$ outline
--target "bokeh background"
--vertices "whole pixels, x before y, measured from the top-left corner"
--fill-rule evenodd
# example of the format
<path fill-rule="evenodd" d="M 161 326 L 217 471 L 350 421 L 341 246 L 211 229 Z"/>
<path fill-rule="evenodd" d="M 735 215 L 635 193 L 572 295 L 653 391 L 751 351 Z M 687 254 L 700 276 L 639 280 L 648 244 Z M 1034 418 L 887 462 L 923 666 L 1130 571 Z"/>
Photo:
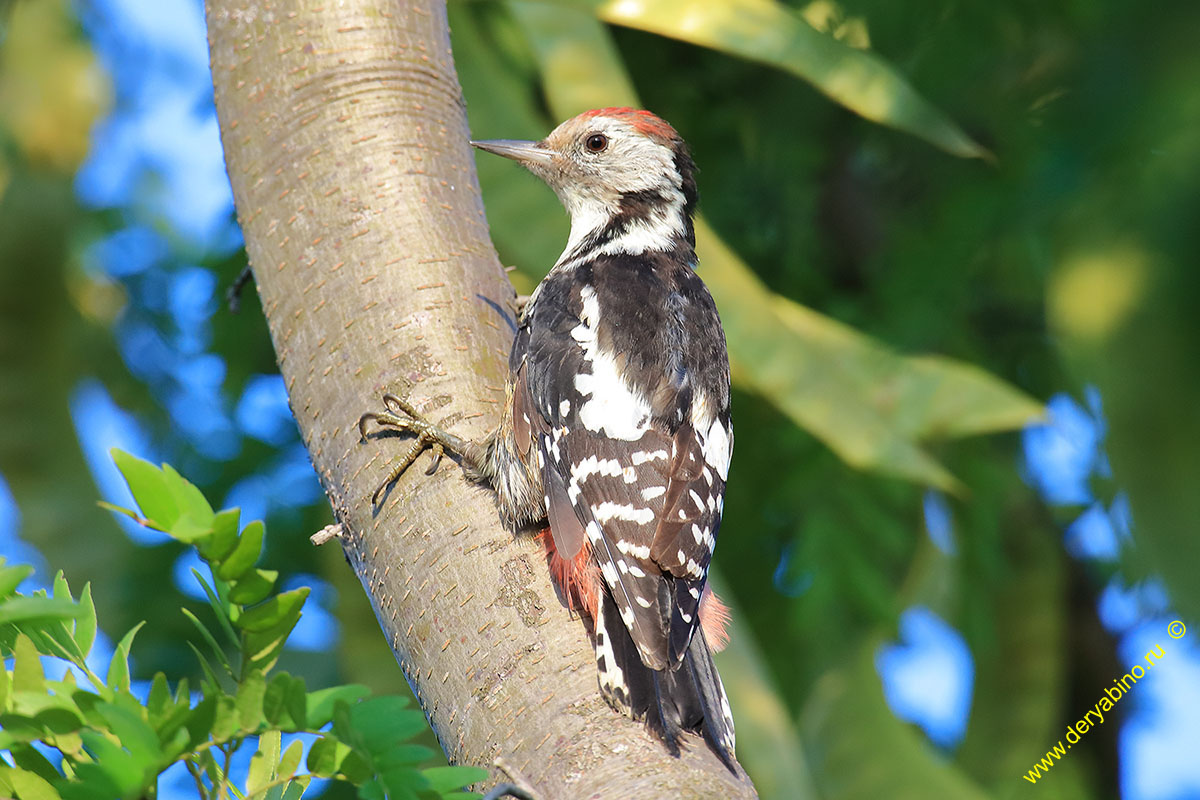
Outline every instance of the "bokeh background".
<path fill-rule="evenodd" d="M 765 798 L 1018 797 L 1173 799 L 1200 797 L 1200 413 L 1200 280 L 1196 265 L 1200 202 L 1200 5 L 1172 0 L 1147 8 L 1131 0 L 905 4 L 876 0 L 623 3 L 451 2 L 453 46 L 475 135 L 538 139 L 561 118 L 589 106 L 640 102 L 671 121 L 689 141 L 702 171 L 702 268 L 726 320 L 735 369 L 737 442 L 715 577 L 735 609 L 735 641 L 720 663 L 739 721 L 740 754 Z M 0 557 L 38 566 L 27 590 L 64 571 L 75 587 L 91 580 L 101 623 L 110 640 L 146 618 L 135 655 L 138 675 L 196 673 L 181 604 L 204 613 L 189 552 L 149 531 L 119 524 L 94 502 L 129 500 L 106 452 L 113 446 L 174 465 L 218 503 L 268 521 L 268 563 L 316 591 L 283 663 L 314 686 L 347 680 L 407 693 L 358 585 L 337 552 L 306 543 L 330 515 L 295 428 L 253 291 L 232 314 L 223 297 L 245 262 L 218 138 L 201 5 L 195 0 L 9 0 L 0 3 Z M 519 289 L 528 292 L 558 255 L 568 226 L 552 195 L 510 163 L 479 163 L 495 242 Z M 1023 777 L 1124 672 L 1158 644 L 1167 654 L 1036 786 Z M 1180 640 L 1166 634 L 1175 618 L 1191 627 Z M 185 796 L 184 786 L 167 779 L 162 796 Z"/>

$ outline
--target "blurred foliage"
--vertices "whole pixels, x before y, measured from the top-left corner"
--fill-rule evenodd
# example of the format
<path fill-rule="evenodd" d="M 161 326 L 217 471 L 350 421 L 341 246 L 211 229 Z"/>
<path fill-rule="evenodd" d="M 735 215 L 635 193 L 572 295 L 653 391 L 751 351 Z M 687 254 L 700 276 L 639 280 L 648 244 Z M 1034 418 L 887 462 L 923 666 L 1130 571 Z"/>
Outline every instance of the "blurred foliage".
<path fill-rule="evenodd" d="M 621 0 L 594 0 L 571 3 L 592 11 L 598 19 L 659 34 L 756 61 L 797 75 L 848 109 L 874 121 L 915 134 L 958 156 L 983 157 L 990 155 L 919 94 L 890 64 L 861 47 L 868 35 L 863 24 L 835 28 L 830 36 L 820 30 L 838 16 L 836 5 L 827 1 L 808 6 L 803 16 L 772 0 L 641 0 L 632 3 Z"/>
<path fill-rule="evenodd" d="M 1094 618 L 1095 593 L 1115 568 L 1129 581 L 1160 575 L 1184 619 L 1200 618 L 1200 540 L 1189 534 L 1199 516 L 1200 341 L 1193 315 L 1200 302 L 1194 223 L 1200 213 L 1199 6 L 1172 0 L 1149 14 L 1133 1 L 907 5 L 873 0 L 562 0 L 450 4 L 453 44 L 473 130 L 479 137 L 536 138 L 583 107 L 639 103 L 670 120 L 688 141 L 702 170 L 701 273 L 717 295 L 735 364 L 737 444 L 717 565 L 737 611 L 734 648 L 720 662 L 745 742 L 766 741 L 804 761 L 745 757 L 765 797 L 987 796 L 1116 797 L 1115 725 L 1104 726 L 1032 790 L 1018 778 L 1110 674 L 1114 646 Z M 122 361 L 120 327 L 133 318 L 166 333 L 171 313 L 152 304 L 164 276 L 196 263 L 231 282 L 243 259 L 174 246 L 142 277 L 111 278 L 88 259 L 90 245 L 133 221 L 116 211 L 82 209 L 73 198 L 70 172 L 81 156 L 79 132 L 101 113 L 109 96 L 63 3 L 21 0 L 6 7 L 0 70 L 0 466 L 22 511 L 21 534 L 76 582 L 115 587 L 96 596 L 98 616 L 119 631 L 146 617 L 137 671 L 200 675 L 186 643 L 191 625 L 151 596 L 185 548 L 175 542 L 140 548 L 94 510 L 95 491 L 76 440 L 69 403 L 81 380 L 98 377 L 118 404 L 141 419 L 163 454 L 216 497 L 272 462 L 281 446 L 248 438 L 225 460 L 199 452 L 163 410 L 167 390 Z M 1053 391 L 1080 391 L 1095 382 L 1104 396 L 1114 485 L 1128 492 L 1136 527 L 1115 566 L 1069 562 L 1057 538 L 1066 513 L 1046 514 L 1018 474 L 1015 436 L 969 437 L 1019 427 Z M 975 658 L 975 693 L 965 741 L 944 753 L 886 710 L 871 656 L 910 604 L 926 605 L 963 633 Z M 338 554 L 295 545 L 329 517 L 322 504 L 273 510 L 265 557 L 284 575 L 318 572 L 338 587 L 339 659 L 285 649 L 278 667 L 315 685 L 350 680 L 388 691 L 404 688 L 363 596 Z M 528 291 L 555 260 L 566 238 L 566 216 L 544 185 L 506 161 L 477 161 L 494 239 L 520 290 Z M 231 405 L 251 376 L 274 370 L 266 328 L 256 307 L 234 316 L 212 307 L 210 350 L 225 359 L 222 387 Z M 923 532 L 922 496 L 928 484 L 953 491 L 954 554 L 935 549 Z"/>
<path fill-rule="evenodd" d="M 106 74 L 100 68 L 88 45 L 79 35 L 71 18 L 66 0 L 15 3 L 3 25 L 3 48 L 0 52 L 0 105 L 6 117 L 4 136 L 11 138 L 24 160 L 59 171 L 70 171 L 77 167 L 88 151 L 90 128 L 111 104 L 111 92 Z M 0 174 L 0 193 L 4 190 L 5 176 Z"/>
<path fill-rule="evenodd" d="M 768 397 L 852 464 L 901 475 L 954 491 L 960 488 L 952 477 L 914 443 L 931 434 L 943 436 L 1017 427 L 1037 416 L 1038 404 L 980 371 L 935 358 L 906 362 L 875 342 L 784 297 L 773 295 L 701 218 L 697 225 L 697 247 L 705 279 L 720 306 L 736 377 Z M 510 4 L 538 60 L 548 101 L 555 117 L 564 118 L 603 105 L 640 106 L 603 27 L 580 12 L 520 2 Z M 520 237 L 524 228 L 515 217 L 545 219 L 561 214 L 551 193 L 508 192 L 514 181 L 498 181 L 492 205 L 513 216 L 513 225 L 495 225 L 498 247 Z M 675 19 L 679 30 L 695 30 L 685 14 Z M 531 264 L 554 264 L 544 253 Z M 590 69 L 590 77 L 582 82 L 575 77 Z"/>
<path fill-rule="evenodd" d="M 104 679 L 88 663 L 99 626 L 90 583 L 76 600 L 60 571 L 51 590 L 24 596 L 14 592 L 33 567 L 0 565 L 0 657 L 12 659 L 12 669 L 0 669 L 0 748 L 11 755 L 12 765 L 0 764 L 0 791 L 19 800 L 101 800 L 157 796 L 160 774 L 177 762 L 185 766 L 201 799 L 235 796 L 249 800 L 299 800 L 315 775 L 355 784 L 362 799 L 417 798 L 424 800 L 467 800 L 480 795 L 459 791 L 465 784 L 486 779 L 488 771 L 474 767 L 416 766 L 435 757 L 435 751 L 408 741 L 427 727 L 423 714 L 402 697 L 366 698 L 367 687 L 341 684 L 308 692 L 304 680 L 274 668 L 303 611 L 309 588 L 277 592 L 278 571 L 257 568 L 265 530 L 260 520 L 240 528 L 238 508 L 215 512 L 199 490 L 167 464 L 161 468 L 117 450 L 112 454 L 137 503 L 138 511 L 104 505 L 197 550 L 209 573 L 192 570 L 218 623 L 215 632 L 186 607 L 181 610 L 200 636 L 187 641 L 204 671 L 197 697 L 189 692 L 188 678 L 155 673 L 144 701 L 133 694 L 130 664 L 133 641 L 143 623 L 136 624 L 116 645 Z M 230 767 L 233 754 L 249 740 L 257 741 L 243 789 L 237 789 Z M 303 743 L 295 739 L 283 750 L 281 734 L 308 733 L 314 737 L 301 774 Z M 43 659 L 65 662 L 62 679 L 46 678 Z"/>

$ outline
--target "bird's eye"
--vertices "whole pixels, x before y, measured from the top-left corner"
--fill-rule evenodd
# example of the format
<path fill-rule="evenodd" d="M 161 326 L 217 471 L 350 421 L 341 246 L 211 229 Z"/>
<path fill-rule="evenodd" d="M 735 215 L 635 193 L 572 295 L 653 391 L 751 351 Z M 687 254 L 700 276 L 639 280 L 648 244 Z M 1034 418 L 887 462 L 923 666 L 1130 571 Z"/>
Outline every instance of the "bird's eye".
<path fill-rule="evenodd" d="M 585 141 L 585 146 L 588 151 L 592 153 L 599 153 L 606 149 L 609 143 L 608 137 L 600 133 L 593 133 L 588 136 Z"/>

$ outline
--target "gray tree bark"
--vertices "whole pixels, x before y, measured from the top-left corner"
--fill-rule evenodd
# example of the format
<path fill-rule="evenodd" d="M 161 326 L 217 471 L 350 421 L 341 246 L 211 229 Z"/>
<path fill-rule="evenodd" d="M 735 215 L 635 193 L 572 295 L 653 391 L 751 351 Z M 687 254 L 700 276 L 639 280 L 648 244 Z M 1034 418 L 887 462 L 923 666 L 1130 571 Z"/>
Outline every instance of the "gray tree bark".
<path fill-rule="evenodd" d="M 612 712 L 599 697 L 592 649 L 582 623 L 563 607 L 550 582 L 539 543 L 515 538 L 500 526 L 489 491 L 469 484 L 449 458 L 431 478 L 414 467 L 373 510 L 370 494 L 409 444 L 407 439 L 381 438 L 360 444 L 355 421 L 388 390 L 406 395 L 438 424 L 477 439 L 494 426 L 502 404 L 506 359 L 513 332 L 512 291 L 489 240 L 470 148 L 464 107 L 451 56 L 444 4 L 438 0 L 381 4 L 360 0 L 208 0 L 207 11 L 212 68 L 226 161 L 251 262 L 294 415 L 343 531 L 341 543 L 370 598 L 388 641 L 452 762 L 491 767 L 500 759 L 546 798 L 731 798 L 756 796 L 748 780 L 734 779 L 699 738 L 691 738 L 682 759 L 671 759 L 640 725 Z"/>

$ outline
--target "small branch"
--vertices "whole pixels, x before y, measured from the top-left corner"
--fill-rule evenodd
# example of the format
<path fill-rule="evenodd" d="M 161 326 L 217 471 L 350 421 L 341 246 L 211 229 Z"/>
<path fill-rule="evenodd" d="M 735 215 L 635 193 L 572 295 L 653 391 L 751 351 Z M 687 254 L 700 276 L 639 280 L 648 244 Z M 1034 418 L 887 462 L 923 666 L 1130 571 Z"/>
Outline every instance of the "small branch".
<path fill-rule="evenodd" d="M 252 267 L 248 264 L 244 266 L 226 292 L 226 297 L 227 307 L 230 313 L 236 314 L 240 312 L 241 298 L 241 294 L 245 286 L 253 277 Z"/>
<path fill-rule="evenodd" d="M 203 800 L 208 797 L 208 792 L 203 782 L 201 770 L 199 766 L 194 763 L 189 759 L 185 759 L 184 762 L 187 770 L 192 777 L 198 789 L 198 797 Z"/>
<path fill-rule="evenodd" d="M 498 785 L 491 792 L 496 792 L 503 788 L 508 796 L 517 797 L 521 800 L 539 800 L 534 788 L 515 767 L 510 764 L 502 757 L 497 757 L 494 762 L 494 766 L 508 776 L 511 783 Z M 489 800 L 491 793 L 483 800 Z"/>
<path fill-rule="evenodd" d="M 319 531 L 310 536 L 310 541 L 313 546 L 321 546 L 334 539 L 341 539 L 344 532 L 343 526 L 339 523 L 334 523 L 324 527 Z"/>

